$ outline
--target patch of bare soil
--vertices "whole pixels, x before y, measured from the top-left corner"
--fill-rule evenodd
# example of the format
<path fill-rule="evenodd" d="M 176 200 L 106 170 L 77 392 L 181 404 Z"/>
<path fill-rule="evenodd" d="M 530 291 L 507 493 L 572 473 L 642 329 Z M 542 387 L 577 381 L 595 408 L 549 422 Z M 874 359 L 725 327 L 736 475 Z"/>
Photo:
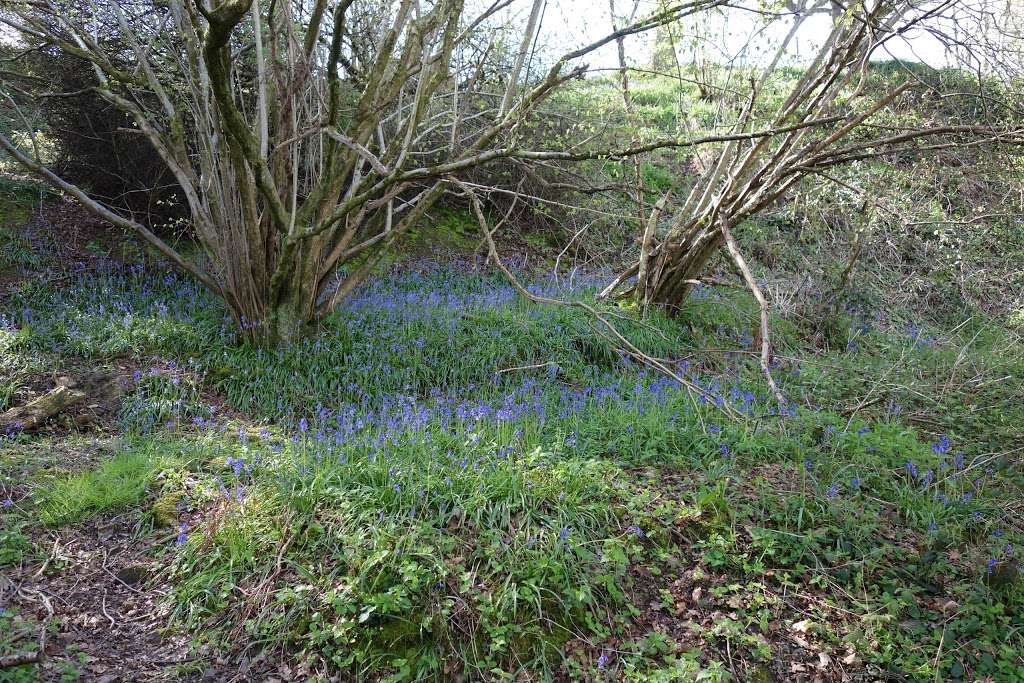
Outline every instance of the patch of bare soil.
<path fill-rule="evenodd" d="M 47 203 L 34 213 L 22 229 L 22 233 L 32 246 L 36 253 L 49 255 L 54 262 L 73 272 L 98 268 L 105 263 L 124 261 L 127 256 L 134 256 L 139 253 L 133 239 L 123 230 L 114 227 L 92 214 L 70 199 L 63 199 Z"/>
<path fill-rule="evenodd" d="M 37 666 L 39 681 L 75 680 L 102 683 L 139 682 L 221 682 L 302 680 L 289 674 L 293 668 L 274 662 L 265 654 L 254 657 L 217 657 L 203 648 L 191 648 L 188 635 L 170 627 L 170 590 L 163 572 L 164 550 L 172 545 L 175 532 L 147 534 L 127 514 L 92 522 L 83 526 L 51 532 L 35 539 L 38 548 L 46 548 L 46 558 L 25 563 L 0 575 L 0 605 L 22 617 L 22 621 L 37 628 L 25 630 L 23 646 L 28 651 L 38 642 L 44 643 L 44 654 Z M 45 630 L 46 636 L 40 641 L 36 635 Z"/>
<path fill-rule="evenodd" d="M 57 680 L 75 670 L 82 680 L 112 683 L 119 681 L 178 681 L 201 680 L 210 667 L 189 653 L 187 638 L 167 631 L 166 587 L 160 581 L 160 563 L 154 546 L 160 541 L 143 537 L 123 518 L 113 518 L 75 529 L 51 532 L 36 542 L 48 551 L 45 560 L 28 563 L 7 572 L 0 584 L 0 602 L 31 621 L 46 626 L 45 654 L 38 668 L 41 680 Z"/>

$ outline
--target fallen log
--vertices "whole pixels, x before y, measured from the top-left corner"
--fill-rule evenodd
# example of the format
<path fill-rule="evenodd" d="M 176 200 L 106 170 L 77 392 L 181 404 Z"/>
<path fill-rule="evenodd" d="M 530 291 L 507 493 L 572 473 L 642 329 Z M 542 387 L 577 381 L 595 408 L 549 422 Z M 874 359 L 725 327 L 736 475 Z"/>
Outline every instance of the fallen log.
<path fill-rule="evenodd" d="M 21 652 L 0 656 L 0 670 L 28 664 L 33 664 L 41 662 L 42 654 L 39 650 L 35 652 Z"/>
<path fill-rule="evenodd" d="M 61 378 L 56 388 L 22 406 L 13 408 L 0 415 L 0 432 L 5 433 L 13 431 L 29 431 L 40 426 L 51 417 L 80 402 L 86 398 L 87 394 L 79 389 L 74 381 L 66 378 Z"/>
<path fill-rule="evenodd" d="M 44 623 L 40 630 L 38 650 L 32 651 L 18 651 L 6 655 L 0 656 L 0 671 L 9 668 L 30 664 L 38 664 L 42 663 L 46 655 L 46 624 Z"/>

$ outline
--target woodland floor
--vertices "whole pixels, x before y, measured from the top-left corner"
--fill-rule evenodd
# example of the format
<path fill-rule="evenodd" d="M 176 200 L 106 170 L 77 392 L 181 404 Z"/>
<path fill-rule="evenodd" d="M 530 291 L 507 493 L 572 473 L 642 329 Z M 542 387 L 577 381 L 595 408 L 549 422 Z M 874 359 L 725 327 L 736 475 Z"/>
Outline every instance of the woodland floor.
<path fill-rule="evenodd" d="M 0 443 L 0 657 L 46 648 L 39 663 L 0 669 L 0 681 L 494 680 L 765 681 L 1024 681 L 1024 599 L 1015 552 L 1024 540 L 1020 334 L 976 321 L 937 324 L 850 312 L 830 343 L 798 321 L 778 320 L 778 376 L 792 404 L 774 406 L 748 350 L 753 307 L 733 292 L 706 292 L 678 322 L 657 318 L 628 330 L 643 347 L 668 358 L 715 397 L 710 403 L 623 360 L 574 312 L 531 308 L 471 257 L 411 257 L 357 296 L 318 341 L 277 356 L 237 347 L 217 305 L 156 263 L 133 269 L 141 254 L 57 203 L 17 224 L 21 242 L 0 276 L 0 413 L 48 391 L 63 377 L 115 376 L 124 396 L 92 396 L 32 433 L 10 432 Z M 80 225 L 67 240 L 46 241 L 54 226 Z M 565 286 L 537 274 L 534 286 L 551 291 Z"/>

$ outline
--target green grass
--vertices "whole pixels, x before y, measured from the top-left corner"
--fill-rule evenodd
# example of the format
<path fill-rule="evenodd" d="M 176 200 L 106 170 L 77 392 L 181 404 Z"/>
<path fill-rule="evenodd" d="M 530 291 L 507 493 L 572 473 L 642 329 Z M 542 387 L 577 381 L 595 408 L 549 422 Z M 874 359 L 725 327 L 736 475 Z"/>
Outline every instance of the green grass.
<path fill-rule="evenodd" d="M 33 252 L 29 244 L 11 229 L 0 227 L 0 271 L 28 266 L 38 267 L 41 261 L 38 255 Z"/>
<path fill-rule="evenodd" d="M 28 521 L 11 514 L 1 514 L 0 519 L 0 567 L 18 564 L 27 559 L 32 557 L 34 550 L 34 546 L 31 540 L 26 534 L 29 526 Z"/>
<path fill-rule="evenodd" d="M 48 524 L 69 524 L 102 514 L 128 514 L 172 524 L 167 553 L 174 623 L 198 642 L 229 650 L 243 642 L 285 648 L 315 668 L 396 681 L 566 676 L 579 679 L 623 676 L 628 680 L 750 680 L 787 653 L 791 624 L 806 618 L 815 623 L 807 637 L 835 660 L 853 655 L 851 670 L 918 680 L 1012 679 L 1021 664 L 1024 593 L 1019 580 L 998 581 L 1024 537 L 1018 515 L 1024 480 L 1013 447 L 1020 442 L 1022 353 L 1015 333 L 991 323 L 914 327 L 842 313 L 830 340 L 814 355 L 803 350 L 806 321 L 776 320 L 777 379 L 795 404 L 777 410 L 750 355 L 693 351 L 749 347 L 755 311 L 745 296 L 702 291 L 675 320 L 622 321 L 626 334 L 653 355 L 686 360 L 678 366 L 718 399 L 705 401 L 619 357 L 590 321 L 575 310 L 527 305 L 492 275 L 419 263 L 375 281 L 328 321 L 320 336 L 276 353 L 236 345 L 219 306 L 176 276 L 124 273 L 85 280 L 70 292 L 36 290 L 12 304 L 7 314 L 21 327 L 4 354 L 51 354 L 65 359 L 131 359 L 143 367 L 122 409 L 121 426 L 131 435 L 96 467 L 71 474 L 31 473 L 31 514 Z M 703 591 L 698 612 L 729 615 L 713 623 L 676 616 L 676 606 L 694 603 L 694 586 Z M 207 403 L 213 389 L 239 413 L 228 422 Z M 739 417 L 724 415 L 715 404 L 733 406 Z M 570 295 L 590 297 L 591 282 Z"/>
<path fill-rule="evenodd" d="M 112 457 L 105 460 L 94 469 L 72 474 L 59 474 L 43 481 L 36 491 L 35 500 L 40 521 L 44 524 L 54 526 L 77 523 L 99 514 L 118 511 L 140 503 L 145 497 L 156 475 L 163 469 L 177 462 L 177 458 L 169 451 L 166 442 L 156 443 L 129 444 Z"/>

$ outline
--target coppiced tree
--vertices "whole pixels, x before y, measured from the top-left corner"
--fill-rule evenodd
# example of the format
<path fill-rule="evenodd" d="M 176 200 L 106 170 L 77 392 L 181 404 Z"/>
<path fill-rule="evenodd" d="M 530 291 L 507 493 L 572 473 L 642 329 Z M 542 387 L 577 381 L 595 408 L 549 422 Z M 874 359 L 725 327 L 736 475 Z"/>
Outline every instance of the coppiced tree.
<path fill-rule="evenodd" d="M 722 68 L 722 79 L 733 93 L 734 114 L 728 123 L 730 140 L 718 143 L 714 154 L 681 204 L 673 205 L 667 193 L 654 205 L 638 239 L 638 259 L 607 287 L 601 295 L 632 298 L 642 307 L 657 306 L 671 313 L 678 311 L 705 274 L 713 257 L 724 251 L 739 270 L 761 308 L 761 360 L 767 374 L 770 350 L 767 302 L 733 234 L 744 221 L 781 200 L 806 177 L 833 183 L 832 168 L 862 160 L 929 153 L 941 149 L 988 144 L 1020 145 L 1024 138 L 1024 126 L 1006 90 L 993 87 L 997 67 L 1005 73 L 1011 69 L 1004 41 L 980 41 L 966 29 L 975 17 L 994 21 L 994 16 L 981 10 L 979 3 L 944 0 L 920 3 L 897 0 L 847 3 L 839 13 L 833 3 L 816 1 L 798 6 L 791 3 L 769 21 L 792 21 L 770 56 L 755 67 Z M 885 91 L 877 90 L 879 82 L 870 78 L 869 59 L 883 51 L 888 42 L 915 30 L 956 46 L 961 59 L 968 55 L 989 67 L 973 92 L 943 92 L 940 83 L 925 83 L 908 68 L 904 79 Z M 781 98 L 777 92 L 778 66 L 807 17 L 824 12 L 830 14 L 830 32 Z M 894 115 L 885 123 L 880 115 L 913 108 L 913 96 L 930 96 L 978 102 L 976 121 L 930 120 Z M 1000 35 L 997 22 L 988 28 L 989 36 Z"/>
<path fill-rule="evenodd" d="M 149 140 L 180 186 L 204 258 L 189 259 L 138 222 L 110 208 L 47 168 L 41 160 L 0 135 L 0 146 L 18 162 L 114 225 L 136 232 L 179 267 L 192 274 L 224 300 L 247 339 L 274 345 L 309 331 L 362 281 L 398 239 L 420 220 L 460 173 L 500 158 L 572 158 L 565 150 L 526 150 L 518 133 L 521 123 L 557 90 L 586 71 L 579 59 L 622 36 L 642 32 L 713 5 L 720 0 L 692 0 L 674 4 L 555 60 L 540 77 L 527 82 L 516 72 L 497 93 L 486 75 L 494 41 L 488 38 L 489 26 L 517 0 L 498 0 L 474 13 L 457 0 L 2 0 L 0 20 L 17 34 L 20 49 L 59 51 L 88 63 L 95 75 L 94 91 L 131 117 L 138 132 Z M 513 63 L 519 65 L 533 44 L 539 2 L 535 2 Z"/>

